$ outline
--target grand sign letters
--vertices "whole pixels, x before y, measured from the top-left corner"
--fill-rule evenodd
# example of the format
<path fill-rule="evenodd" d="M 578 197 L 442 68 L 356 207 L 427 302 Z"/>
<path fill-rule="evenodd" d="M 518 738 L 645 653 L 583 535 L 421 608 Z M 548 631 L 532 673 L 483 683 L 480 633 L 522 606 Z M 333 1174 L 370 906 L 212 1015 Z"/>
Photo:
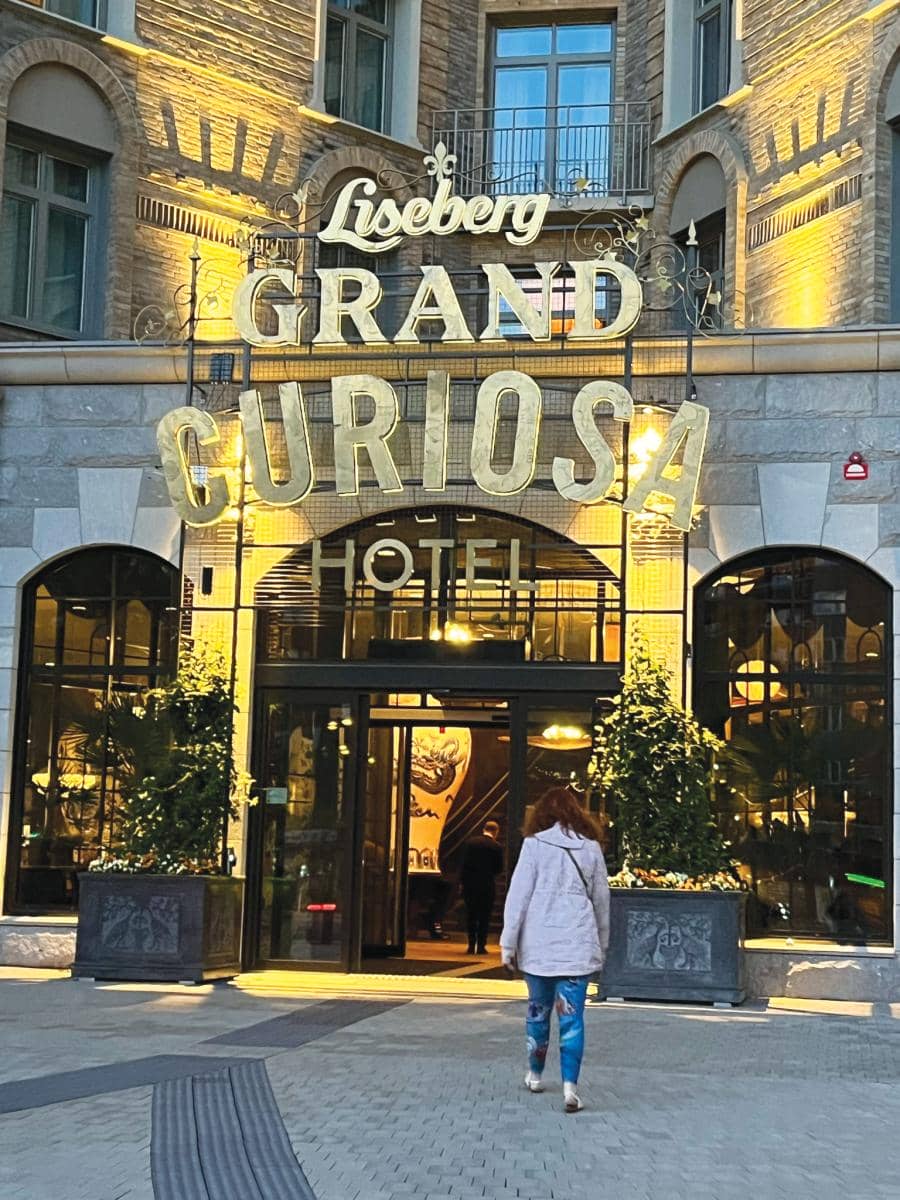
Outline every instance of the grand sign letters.
<path fill-rule="evenodd" d="M 519 371 L 499 371 L 488 376 L 478 389 L 469 458 L 472 482 L 489 496 L 512 496 L 526 489 L 534 479 L 542 411 L 542 394 L 536 381 Z M 358 495 L 360 454 L 365 454 L 381 491 L 402 494 L 405 486 L 390 450 L 390 440 L 400 421 L 398 396 L 389 382 L 377 376 L 360 374 L 332 378 L 334 489 L 338 496 Z M 244 391 L 240 400 L 249 476 L 260 500 L 281 508 L 302 502 L 315 485 L 316 476 L 303 397 L 298 382 L 279 384 L 281 417 L 289 467 L 288 479 L 274 479 L 261 401 L 257 390 Z M 675 505 L 671 520 L 678 528 L 689 529 L 708 424 L 708 410 L 699 404 L 685 401 L 674 418 L 656 456 L 624 505 L 627 511 L 639 511 L 652 495 L 661 495 Z M 561 497 L 579 503 L 598 503 L 607 497 L 614 484 L 617 460 L 596 422 L 597 410 L 608 405 L 615 419 L 627 423 L 633 416 L 633 400 L 625 388 L 611 381 L 592 381 L 582 387 L 573 402 L 573 432 L 593 463 L 593 474 L 582 482 L 576 479 L 576 462 L 560 455 L 552 460 L 551 478 Z M 193 483 L 185 449 L 185 437 L 192 432 L 206 445 L 219 439 L 212 415 L 186 406 L 167 414 L 158 428 L 158 444 L 172 501 L 183 521 L 192 526 L 212 525 L 223 518 L 232 500 L 225 477 L 212 475 L 204 495 Z M 434 370 L 427 377 L 423 458 L 419 477 L 426 492 L 440 493 L 445 489 L 449 431 L 448 373 Z M 494 465 L 500 399 L 508 393 L 518 398 L 513 462 L 501 472 Z M 366 399 L 371 416 L 361 421 L 359 400 Z M 681 467 L 671 465 L 681 451 Z"/>
<path fill-rule="evenodd" d="M 475 333 L 444 265 L 421 265 L 421 280 L 391 340 L 377 320 L 383 293 L 377 273 L 358 267 L 318 268 L 320 290 L 316 331 L 303 331 L 311 310 L 293 270 L 280 266 L 252 270 L 235 288 L 232 315 L 237 332 L 249 344 L 262 347 L 297 346 L 307 338 L 315 348 L 346 347 L 348 325 L 366 346 L 416 347 L 423 323 L 447 345 L 474 345 L 505 340 L 504 320 L 515 322 L 517 335 L 541 344 L 554 336 L 554 300 L 563 295 L 565 340 L 590 344 L 624 338 L 637 324 L 644 304 L 640 280 L 628 266 L 611 257 L 583 261 L 535 263 L 526 286 L 502 263 L 482 264 L 487 294 L 487 322 Z M 426 159 L 429 174 L 437 180 L 433 198 L 411 197 L 401 208 L 394 199 L 378 198 L 375 182 L 363 178 L 350 181 L 340 190 L 320 241 L 340 242 L 373 255 L 393 249 L 407 236 L 502 233 L 513 246 L 529 245 L 539 235 L 551 199 L 545 195 L 459 197 L 452 190 L 452 157 L 443 150 Z M 414 479 L 403 481 L 390 447 L 400 420 L 399 397 L 389 381 L 371 373 L 349 373 L 331 378 L 334 490 L 339 497 L 359 494 L 361 458 L 366 461 L 383 493 L 400 494 L 410 482 L 435 495 L 444 492 L 447 483 L 451 380 L 445 370 L 427 371 L 421 462 L 413 465 Z M 529 487 L 534 480 L 541 436 L 543 398 L 538 382 L 518 370 L 497 370 L 484 378 L 477 390 L 468 461 L 470 481 L 489 496 L 512 496 Z M 260 502 L 279 507 L 301 504 L 316 486 L 317 474 L 301 385 L 292 381 L 278 385 L 279 416 L 288 462 L 276 475 L 270 448 L 274 440 L 257 390 L 241 393 L 240 408 L 249 478 Z M 575 504 L 595 504 L 610 497 L 620 466 L 597 421 L 600 414 L 626 424 L 633 418 L 634 401 L 624 386 L 610 380 L 585 381 L 572 403 L 572 432 L 591 465 L 578 476 L 575 460 L 558 453 L 552 460 L 550 477 L 558 495 Z M 189 437 L 205 447 L 221 440 L 214 416 L 186 406 L 167 414 L 158 426 L 158 444 L 171 500 L 182 520 L 190 526 L 211 526 L 224 518 L 234 500 L 225 474 L 210 467 L 196 480 L 187 451 Z M 674 526 L 689 530 L 708 424 L 708 409 L 686 401 L 674 416 L 655 458 L 625 498 L 624 509 L 634 513 L 662 498 Z M 497 466 L 496 441 L 502 403 L 510 395 L 517 402 L 511 463 Z M 618 310 L 597 312 L 597 294 L 605 279 L 604 295 L 618 297 Z"/>

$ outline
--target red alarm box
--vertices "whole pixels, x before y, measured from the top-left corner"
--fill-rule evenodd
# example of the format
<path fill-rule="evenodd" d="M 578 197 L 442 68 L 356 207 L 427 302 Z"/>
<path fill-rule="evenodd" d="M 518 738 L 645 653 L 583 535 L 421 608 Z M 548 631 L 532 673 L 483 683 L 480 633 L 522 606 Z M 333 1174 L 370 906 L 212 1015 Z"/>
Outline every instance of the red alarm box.
<path fill-rule="evenodd" d="M 859 452 L 852 452 L 849 457 L 843 468 L 844 479 L 850 481 L 859 481 L 868 479 L 869 471 L 868 464 Z"/>

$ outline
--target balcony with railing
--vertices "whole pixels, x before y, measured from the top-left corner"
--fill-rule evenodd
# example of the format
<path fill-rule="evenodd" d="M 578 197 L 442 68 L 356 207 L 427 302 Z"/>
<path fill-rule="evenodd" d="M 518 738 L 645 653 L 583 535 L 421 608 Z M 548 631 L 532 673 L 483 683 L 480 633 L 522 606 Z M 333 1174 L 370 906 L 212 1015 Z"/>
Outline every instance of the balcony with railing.
<path fill-rule="evenodd" d="M 433 113 L 432 148 L 442 142 L 456 158 L 454 171 L 455 191 L 467 197 L 479 194 L 500 195 L 549 192 L 566 202 L 578 197 L 627 203 L 638 200 L 646 206 L 650 193 L 650 152 L 651 130 L 649 104 L 631 101 L 618 103 L 545 107 L 442 110 Z"/>

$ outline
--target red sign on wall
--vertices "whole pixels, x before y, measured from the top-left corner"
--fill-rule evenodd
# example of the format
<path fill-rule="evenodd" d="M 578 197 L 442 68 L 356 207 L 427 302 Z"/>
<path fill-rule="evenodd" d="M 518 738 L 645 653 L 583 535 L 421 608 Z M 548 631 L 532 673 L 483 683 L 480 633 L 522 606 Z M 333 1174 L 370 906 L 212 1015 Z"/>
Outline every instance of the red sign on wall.
<path fill-rule="evenodd" d="M 844 479 L 851 481 L 859 481 L 868 479 L 869 469 L 867 463 L 859 452 L 854 452 L 850 454 L 848 461 L 844 464 L 843 471 Z"/>

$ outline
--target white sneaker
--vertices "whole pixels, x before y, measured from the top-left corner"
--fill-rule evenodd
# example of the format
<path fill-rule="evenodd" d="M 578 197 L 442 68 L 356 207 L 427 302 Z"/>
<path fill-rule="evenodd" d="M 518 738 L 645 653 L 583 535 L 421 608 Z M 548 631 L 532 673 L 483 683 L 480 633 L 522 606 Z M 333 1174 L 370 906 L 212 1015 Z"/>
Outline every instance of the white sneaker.
<path fill-rule="evenodd" d="M 541 1077 L 530 1072 L 525 1076 L 525 1085 L 528 1090 L 533 1093 L 543 1093 L 544 1087 Z"/>
<path fill-rule="evenodd" d="M 574 1085 L 566 1084 L 564 1087 L 564 1111 L 568 1114 L 573 1114 L 583 1110 L 583 1104 L 574 1089 Z"/>

